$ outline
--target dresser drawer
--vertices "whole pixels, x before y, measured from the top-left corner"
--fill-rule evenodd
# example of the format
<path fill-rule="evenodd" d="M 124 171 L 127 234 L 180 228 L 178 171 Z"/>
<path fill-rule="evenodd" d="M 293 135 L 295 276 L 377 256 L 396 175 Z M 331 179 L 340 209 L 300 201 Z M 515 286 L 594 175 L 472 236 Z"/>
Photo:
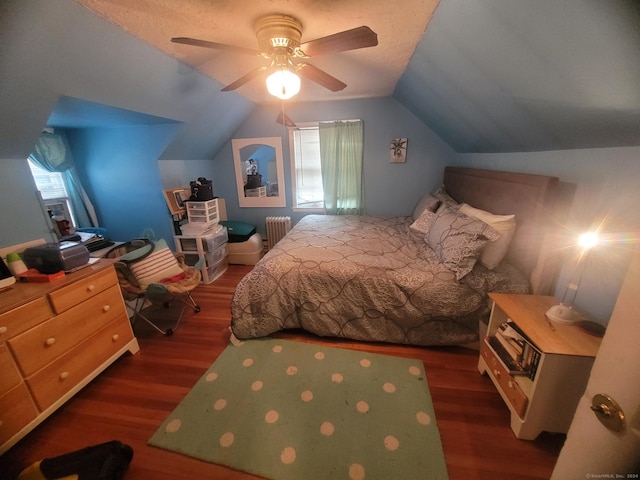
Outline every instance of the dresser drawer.
<path fill-rule="evenodd" d="M 0 314 L 0 341 L 4 341 L 27 330 L 32 327 L 52 317 L 53 313 L 45 297 L 43 297 L 26 304 L 25 304 L 10 311 Z"/>
<path fill-rule="evenodd" d="M 500 388 L 519 417 L 524 418 L 528 403 L 528 399 L 518 385 L 514 377 L 510 375 L 501 362 L 496 356 L 495 352 L 487 345 L 485 341 L 481 341 L 480 346 L 481 354 L 490 370 L 493 377 L 499 384 Z"/>
<path fill-rule="evenodd" d="M 113 267 L 99 272 L 93 275 L 50 293 L 49 296 L 50 301 L 56 313 L 61 313 L 78 304 L 94 296 L 112 286 L 118 284 L 117 276 Z"/>
<path fill-rule="evenodd" d="M 119 316 L 127 318 L 119 286 L 113 286 L 83 303 L 15 337 L 8 342 L 16 358 L 18 364 L 24 376 L 29 376 L 112 321 Z"/>
<path fill-rule="evenodd" d="M 6 345 L 0 344 L 0 396 L 22 382 L 21 377 L 14 363 L 10 353 Z"/>
<path fill-rule="evenodd" d="M 83 380 L 97 368 L 134 338 L 128 318 L 125 316 L 115 321 L 63 355 L 27 379 L 27 383 L 39 408 L 43 411 Z"/>
<path fill-rule="evenodd" d="M 26 386 L 22 383 L 0 396 L 0 445 L 7 441 L 29 423 L 37 417 L 38 413 L 33 401 L 30 396 Z"/>

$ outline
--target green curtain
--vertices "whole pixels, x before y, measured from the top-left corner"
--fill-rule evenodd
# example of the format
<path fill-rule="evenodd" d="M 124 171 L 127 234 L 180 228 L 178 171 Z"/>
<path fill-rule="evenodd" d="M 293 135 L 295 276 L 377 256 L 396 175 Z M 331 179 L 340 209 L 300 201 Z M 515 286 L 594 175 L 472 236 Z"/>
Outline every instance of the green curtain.
<path fill-rule="evenodd" d="M 363 121 L 352 121 L 320 122 L 319 128 L 320 154 L 325 207 L 326 213 L 335 215 L 362 214 L 364 210 L 362 188 L 363 140 Z"/>

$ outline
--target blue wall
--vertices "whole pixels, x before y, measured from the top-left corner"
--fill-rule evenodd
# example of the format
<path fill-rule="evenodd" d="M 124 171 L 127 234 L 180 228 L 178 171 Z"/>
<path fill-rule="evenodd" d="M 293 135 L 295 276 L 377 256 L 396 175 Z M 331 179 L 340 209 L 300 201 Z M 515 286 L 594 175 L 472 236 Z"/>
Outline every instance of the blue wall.
<path fill-rule="evenodd" d="M 409 215 L 422 194 L 437 187 L 441 181 L 444 167 L 455 160 L 455 154 L 446 144 L 404 107 L 391 97 L 320 103 L 285 103 L 286 114 L 297 123 L 334 120 L 359 119 L 364 120 L 364 176 L 366 213 L 373 215 Z M 282 138 L 286 192 L 286 207 L 276 208 L 239 208 L 231 143 L 227 142 L 212 162 L 211 173 L 215 195 L 225 198 L 229 219 L 255 224 L 259 232 L 264 233 L 264 218 L 269 215 L 290 215 L 295 222 L 306 214 L 292 210 L 290 151 L 288 130 L 274 121 L 279 112 L 277 106 L 256 107 L 245 123 L 234 133 L 233 138 L 278 137 Z M 408 137 L 407 163 L 393 165 L 389 160 L 390 140 L 396 137 Z M 183 167 L 177 162 L 161 162 L 163 180 L 175 182 L 177 175 L 176 170 Z M 183 183 L 195 178 L 191 177 L 182 178 Z"/>
<path fill-rule="evenodd" d="M 179 125 L 166 125 L 132 126 L 117 128 L 95 128 L 68 130 L 68 139 L 75 158 L 78 171 L 94 204 L 100 225 L 107 229 L 111 238 L 124 241 L 141 236 L 144 229 L 152 229 L 157 238 L 164 238 L 172 244 L 173 237 L 173 229 L 171 217 L 163 195 L 163 187 L 157 164 L 157 158 L 174 137 Z"/>
<path fill-rule="evenodd" d="M 492 154 L 461 154 L 456 156 L 456 164 L 463 166 L 557 176 L 563 181 L 575 183 L 577 187 L 573 210 L 566 226 L 568 235 L 575 237 L 585 231 L 598 226 L 604 234 L 616 234 L 620 240 L 632 240 L 636 242 L 640 233 L 640 191 L 637 180 L 640 176 L 640 147 L 564 150 L 528 153 Z M 576 299 L 576 305 L 597 318 L 600 323 L 607 324 L 629 263 L 634 245 L 621 242 L 611 245 L 601 246 L 591 252 L 588 265 Z M 561 297 L 567 280 L 566 270 L 558 283 L 557 296 Z"/>

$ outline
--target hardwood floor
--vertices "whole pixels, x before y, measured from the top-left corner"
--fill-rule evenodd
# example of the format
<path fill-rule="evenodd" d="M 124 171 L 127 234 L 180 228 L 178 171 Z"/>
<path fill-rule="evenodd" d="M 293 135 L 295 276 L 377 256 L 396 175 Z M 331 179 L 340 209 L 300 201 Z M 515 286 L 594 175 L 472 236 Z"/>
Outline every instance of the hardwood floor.
<path fill-rule="evenodd" d="M 199 314 L 187 310 L 182 322 L 172 337 L 164 337 L 142 323 L 133 326 L 141 348 L 138 355 L 125 355 L 53 415 L 0 458 L 0 479 L 14 479 L 22 469 L 40 459 L 55 456 L 88 446 L 116 439 L 133 447 L 134 458 L 125 476 L 126 480 L 203 479 L 249 479 L 258 477 L 148 446 L 147 440 L 229 343 L 230 301 L 237 283 L 252 267 L 230 266 L 226 273 L 213 284 L 200 286 L 193 293 L 202 310 Z M 534 442 L 516 439 L 509 427 L 509 411 L 487 377 L 477 372 L 477 352 L 462 348 L 421 348 L 393 345 L 369 344 L 319 338 L 299 332 L 279 334 L 282 338 L 420 359 L 424 362 L 451 480 L 498 479 L 522 480 L 549 479 L 565 435 L 543 434 Z"/>

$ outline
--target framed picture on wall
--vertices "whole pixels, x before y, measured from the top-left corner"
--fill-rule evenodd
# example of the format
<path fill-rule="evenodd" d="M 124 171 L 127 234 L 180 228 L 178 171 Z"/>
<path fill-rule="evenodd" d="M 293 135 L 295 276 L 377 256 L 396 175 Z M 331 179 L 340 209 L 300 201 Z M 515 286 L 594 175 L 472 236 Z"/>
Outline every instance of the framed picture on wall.
<path fill-rule="evenodd" d="M 172 215 L 180 215 L 185 213 L 186 207 L 184 202 L 189 200 L 191 193 L 190 188 L 180 188 L 176 189 L 166 189 L 163 191 L 169 210 Z"/>
<path fill-rule="evenodd" d="M 390 163 L 406 163 L 407 142 L 407 138 L 395 138 L 391 140 L 390 153 Z"/>

